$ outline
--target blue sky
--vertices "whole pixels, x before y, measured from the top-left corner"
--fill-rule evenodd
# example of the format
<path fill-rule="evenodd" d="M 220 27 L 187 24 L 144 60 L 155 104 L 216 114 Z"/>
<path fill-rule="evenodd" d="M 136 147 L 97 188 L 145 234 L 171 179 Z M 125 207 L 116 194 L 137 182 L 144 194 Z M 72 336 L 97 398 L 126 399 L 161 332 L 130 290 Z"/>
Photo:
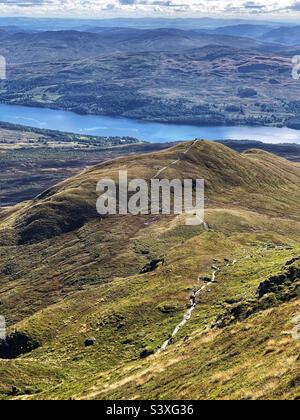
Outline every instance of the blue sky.
<path fill-rule="evenodd" d="M 238 17 L 295 19 L 300 17 L 300 1 L 294 0 L 213 0 L 0 0 L 0 14 L 12 16 L 37 16 L 48 17 L 52 16 L 71 17 L 105 17 L 130 16 L 134 17 L 143 16 L 187 17 L 206 16 Z"/>

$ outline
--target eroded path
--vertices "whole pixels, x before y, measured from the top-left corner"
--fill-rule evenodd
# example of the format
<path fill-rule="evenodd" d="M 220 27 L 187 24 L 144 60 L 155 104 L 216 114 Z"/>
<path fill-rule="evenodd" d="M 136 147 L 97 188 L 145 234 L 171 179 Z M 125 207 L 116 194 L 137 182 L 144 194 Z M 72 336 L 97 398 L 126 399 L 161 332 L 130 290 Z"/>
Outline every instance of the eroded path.
<path fill-rule="evenodd" d="M 213 271 L 211 281 L 203 285 L 198 289 L 194 289 L 191 296 L 190 301 L 190 306 L 189 308 L 184 315 L 183 319 L 175 328 L 170 338 L 164 342 L 158 352 L 162 352 L 163 351 L 171 344 L 172 344 L 174 338 L 185 324 L 191 319 L 192 314 L 195 309 L 197 305 L 197 296 L 199 296 L 201 292 L 205 291 L 208 287 L 213 285 L 216 281 L 216 275 L 220 270 L 220 268 L 216 267 L 217 268 Z M 200 277 L 199 275 L 198 282 Z"/>
<path fill-rule="evenodd" d="M 164 342 L 159 351 L 160 352 L 164 351 L 172 342 L 174 337 L 177 335 L 180 330 L 191 318 L 192 314 L 195 309 L 197 305 L 197 296 L 215 282 L 216 273 L 221 269 L 217 268 L 213 272 L 211 281 L 204 285 L 203 285 L 198 289 L 194 289 L 191 296 L 190 300 L 190 304 L 189 308 L 184 315 L 183 319 L 175 328 L 170 338 Z M 155 174 L 154 179 L 158 178 L 165 170 L 181 161 L 180 157 L 175 160 L 168 165 L 162 168 Z M 199 140 L 197 138 L 183 153 L 183 155 L 187 155 L 194 146 Z M 205 231 L 209 231 L 209 225 L 204 221 L 202 221 Z M 198 283 L 200 280 L 200 275 L 198 278 Z"/>
<path fill-rule="evenodd" d="M 155 174 L 154 179 L 158 178 L 162 172 L 163 172 L 169 168 L 170 167 L 176 164 L 181 161 L 181 160 L 180 156 L 179 158 L 175 160 L 168 165 L 162 168 Z M 198 141 L 199 140 L 195 140 L 183 153 L 183 155 L 187 155 L 189 152 L 194 146 Z"/>

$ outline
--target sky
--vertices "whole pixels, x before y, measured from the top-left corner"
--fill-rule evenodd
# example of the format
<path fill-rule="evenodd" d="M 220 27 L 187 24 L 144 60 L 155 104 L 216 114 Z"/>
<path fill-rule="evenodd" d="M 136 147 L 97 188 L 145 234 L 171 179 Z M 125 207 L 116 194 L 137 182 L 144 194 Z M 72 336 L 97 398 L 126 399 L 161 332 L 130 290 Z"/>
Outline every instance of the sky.
<path fill-rule="evenodd" d="M 227 17 L 273 19 L 296 19 L 300 17 L 300 0 L 218 0 L 0 0 L 0 15 L 12 16 L 61 17 L 75 17 L 98 18 L 151 16 L 156 17 L 193 17 L 208 16 Z"/>

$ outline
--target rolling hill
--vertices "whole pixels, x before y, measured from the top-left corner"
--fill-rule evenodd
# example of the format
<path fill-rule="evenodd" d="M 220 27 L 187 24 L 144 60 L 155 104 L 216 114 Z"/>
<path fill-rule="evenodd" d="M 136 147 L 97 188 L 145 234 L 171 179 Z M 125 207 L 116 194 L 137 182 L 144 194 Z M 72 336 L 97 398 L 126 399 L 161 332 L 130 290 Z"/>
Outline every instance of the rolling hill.
<path fill-rule="evenodd" d="M 243 23 L 245 24 L 230 25 L 209 30 L 201 30 L 203 32 L 211 34 L 215 34 L 236 37 L 244 37 L 254 39 L 254 40 L 266 43 L 280 44 L 289 46 L 293 46 L 300 45 L 299 26 L 294 26 L 288 25 L 284 26 L 278 25 L 271 26 L 266 24 L 253 24 Z"/>
<path fill-rule="evenodd" d="M 143 29 L 175 28 L 180 29 L 217 28 L 222 26 L 244 24 L 256 24 L 257 20 L 233 19 L 220 19 L 208 17 L 198 18 L 141 18 L 124 18 L 102 19 L 84 19 L 42 18 L 8 17 L 0 17 L 0 26 L 5 28 L 10 27 L 17 27 L 23 30 L 29 31 L 36 30 L 34 31 L 57 30 L 78 30 L 89 31 L 96 27 L 130 28 Z M 259 21 L 264 25 L 271 27 L 277 26 L 274 22 L 266 21 Z"/>
<path fill-rule="evenodd" d="M 260 39 L 266 42 L 281 43 L 281 44 L 292 45 L 300 45 L 300 33 L 299 35 L 300 26 L 295 26 L 293 27 L 282 27 L 273 29 L 264 34 Z"/>
<path fill-rule="evenodd" d="M 146 30 L 129 28 L 122 29 L 118 28 L 96 28 L 91 32 L 69 30 L 34 32 L 11 32 L 4 30 L 0 30 L 0 37 L 1 45 L 0 50 L 1 54 L 7 57 L 8 64 L 14 65 L 18 63 L 29 63 L 29 57 L 33 64 L 54 59 L 55 61 L 80 60 L 89 57 L 96 57 L 102 54 L 121 52 L 126 53 L 176 51 L 183 51 L 211 45 L 233 46 L 237 41 L 241 48 L 263 48 L 264 44 L 259 41 L 254 41 L 243 37 L 238 38 L 221 34 L 213 34 L 187 30 L 183 30 L 171 28 L 151 29 Z"/>
<path fill-rule="evenodd" d="M 268 25 L 254 24 L 240 24 L 238 25 L 231 25 L 223 27 L 218 28 L 213 30 L 214 33 L 226 35 L 233 36 L 247 37 L 257 39 L 263 39 L 263 35 L 270 31 L 270 29 L 276 29 L 277 28 L 272 28 Z"/>
<path fill-rule="evenodd" d="M 92 32 L 68 30 L 63 31 L 25 32 L 0 32 L 0 54 L 7 58 L 7 80 L 0 82 L 0 102 L 5 103 L 69 110 L 82 114 L 117 116 L 153 121 L 199 125 L 229 125 L 282 126 L 297 127 L 299 119 L 299 82 L 293 79 L 291 57 L 297 54 L 297 47 L 266 43 L 250 38 L 166 28 L 161 29 L 99 28 Z"/>
<path fill-rule="evenodd" d="M 0 344 L 0 394 L 2 399 L 123 399 L 298 399 L 300 390 L 299 373 L 299 356 L 300 342 L 291 335 L 296 315 L 300 315 L 299 294 L 300 166 L 264 151 L 253 149 L 240 154 L 220 144 L 200 141 L 180 144 L 163 151 L 136 156 L 128 156 L 97 165 L 49 189 L 35 199 L 0 211 L 0 311 L 7 319 L 10 334 L 6 343 Z M 162 170 L 160 178 L 204 178 L 206 182 L 206 225 L 186 227 L 182 216 L 110 216 L 102 219 L 95 213 L 96 183 L 102 178 L 116 178 L 120 169 L 127 169 L 131 178 L 151 179 Z M 188 310 L 191 293 L 195 294 L 195 306 L 191 317 L 172 339 L 164 352 L 159 351 Z"/>

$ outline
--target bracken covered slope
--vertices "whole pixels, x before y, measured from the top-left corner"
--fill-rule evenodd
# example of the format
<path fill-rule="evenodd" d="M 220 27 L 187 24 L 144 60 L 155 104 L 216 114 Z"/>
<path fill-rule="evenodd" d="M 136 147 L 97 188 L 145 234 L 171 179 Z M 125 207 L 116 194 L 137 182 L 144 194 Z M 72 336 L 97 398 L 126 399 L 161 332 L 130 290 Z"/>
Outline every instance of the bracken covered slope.
<path fill-rule="evenodd" d="M 292 331 L 296 331 L 295 317 L 300 314 L 299 294 L 300 166 L 265 152 L 253 150 L 240 154 L 214 142 L 198 141 L 184 143 L 162 152 L 116 159 L 88 170 L 54 187 L 32 201 L 1 211 L 0 219 L 0 311 L 8 320 L 10 336 L 6 346 L 0 348 L 0 387 L 1 398 L 101 399 L 106 398 L 245 399 L 300 398 L 299 343 Z M 97 181 L 103 178 L 116 178 L 121 169 L 127 169 L 131 178 L 151 179 L 162 170 L 160 178 L 204 178 L 206 182 L 206 226 L 187 227 L 181 216 L 113 216 L 101 219 L 95 211 Z M 158 351 L 188 310 L 193 289 L 197 290 L 196 305 L 189 320 L 178 332 L 164 352 Z M 152 265 L 154 270 L 140 274 L 143 268 L 161 258 L 165 262 Z M 85 347 L 84 340 L 92 337 L 97 340 L 95 346 Z M 213 270 L 216 274 L 216 283 L 209 283 Z M 18 388 L 15 396 L 10 393 L 12 384 Z"/>

